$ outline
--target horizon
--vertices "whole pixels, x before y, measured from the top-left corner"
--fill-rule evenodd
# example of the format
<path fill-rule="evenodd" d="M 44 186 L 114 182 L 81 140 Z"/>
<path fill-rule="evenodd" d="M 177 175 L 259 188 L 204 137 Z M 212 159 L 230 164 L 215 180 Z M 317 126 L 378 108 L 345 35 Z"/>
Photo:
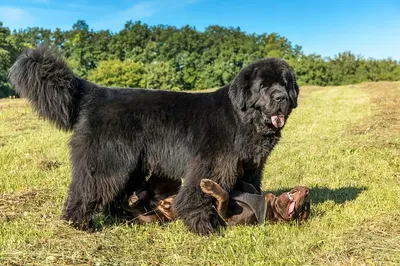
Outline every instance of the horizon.
<path fill-rule="evenodd" d="M 276 33 L 288 39 L 292 44 L 301 46 L 304 54 L 316 54 L 332 58 L 340 53 L 348 51 L 366 58 L 400 60 L 400 50 L 397 45 L 400 41 L 400 3 L 392 0 L 384 0 L 379 2 L 368 0 L 356 0 L 349 2 L 344 0 L 334 1 L 320 1 L 313 0 L 301 1 L 297 0 L 281 2 L 256 0 L 249 4 L 242 0 L 229 1 L 225 0 L 214 2 L 210 0 L 154 0 L 140 1 L 116 0 L 111 4 L 103 0 L 96 1 L 92 0 L 74 1 L 65 2 L 60 0 L 16 0 L 11 3 L 0 0 L 0 21 L 11 30 L 18 30 L 30 27 L 39 27 L 53 30 L 57 28 L 68 31 L 77 20 L 84 20 L 94 31 L 107 30 L 116 33 L 122 29 L 127 21 L 140 21 L 150 26 L 165 25 L 180 27 L 188 25 L 202 32 L 207 26 L 216 25 L 227 27 L 239 28 L 248 34 Z"/>

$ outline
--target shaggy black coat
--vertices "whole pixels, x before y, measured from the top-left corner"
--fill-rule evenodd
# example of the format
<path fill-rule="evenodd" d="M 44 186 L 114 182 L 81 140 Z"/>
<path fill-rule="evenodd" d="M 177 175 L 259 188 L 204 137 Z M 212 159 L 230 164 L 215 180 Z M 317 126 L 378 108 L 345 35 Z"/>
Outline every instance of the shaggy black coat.
<path fill-rule="evenodd" d="M 22 53 L 10 71 L 10 81 L 21 96 L 27 97 L 38 114 L 54 123 L 60 129 L 73 131 L 71 142 L 72 179 L 63 211 L 63 218 L 84 229 L 90 228 L 93 214 L 111 203 L 123 192 L 137 189 L 149 173 L 158 177 L 174 180 L 184 179 L 184 183 L 174 202 L 176 213 L 191 231 L 202 234 L 213 233 L 218 227 L 218 217 L 212 205 L 212 199 L 200 190 L 200 179 L 207 178 L 215 181 L 229 192 L 239 178 L 252 184 L 260 191 L 262 171 L 267 157 L 279 139 L 281 130 L 289 114 L 297 105 L 298 88 L 293 72 L 285 61 L 280 59 L 268 59 L 257 61 L 242 69 L 231 84 L 210 93 L 189 93 L 139 89 L 104 88 L 75 76 L 62 59 L 51 48 L 41 46 L 34 50 L 29 49 Z"/>

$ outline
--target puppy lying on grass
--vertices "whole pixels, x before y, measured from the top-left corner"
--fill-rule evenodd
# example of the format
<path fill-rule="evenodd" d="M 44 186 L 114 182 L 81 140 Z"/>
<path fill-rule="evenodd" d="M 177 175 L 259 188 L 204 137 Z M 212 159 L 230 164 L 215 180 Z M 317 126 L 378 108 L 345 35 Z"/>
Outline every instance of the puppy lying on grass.
<path fill-rule="evenodd" d="M 209 179 L 202 179 L 200 185 L 203 192 L 215 199 L 215 207 L 223 221 L 228 225 L 249 225 L 262 223 L 266 220 L 271 222 L 284 221 L 292 221 L 296 220 L 300 223 L 308 219 L 310 211 L 310 204 L 308 200 L 309 190 L 307 187 L 298 186 L 289 191 L 277 196 L 271 193 L 264 195 L 260 194 L 251 184 L 240 181 L 236 184 L 235 189 L 228 194 L 220 185 Z M 128 201 L 123 207 L 126 215 L 140 223 L 159 222 L 167 222 L 173 220 L 175 216 L 172 206 L 172 202 L 179 189 L 180 185 L 164 187 L 165 180 L 152 178 L 130 197 Z"/>

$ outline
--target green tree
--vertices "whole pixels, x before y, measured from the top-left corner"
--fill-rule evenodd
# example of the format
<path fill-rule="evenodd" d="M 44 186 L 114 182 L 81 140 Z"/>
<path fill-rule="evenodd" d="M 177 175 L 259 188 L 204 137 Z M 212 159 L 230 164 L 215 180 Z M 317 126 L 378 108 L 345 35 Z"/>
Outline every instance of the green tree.
<path fill-rule="evenodd" d="M 0 48 L 0 98 L 6 97 L 12 94 L 11 90 L 10 85 L 7 80 L 7 71 L 10 65 L 10 58 L 9 53 L 6 49 Z"/>
<path fill-rule="evenodd" d="M 111 87 L 123 87 L 127 88 L 140 87 L 145 87 L 145 69 L 142 63 L 138 63 L 127 60 L 123 62 L 117 59 L 113 59 L 115 60 L 100 61 L 96 69 L 90 72 L 88 79 L 94 82 L 104 86 Z"/>
<path fill-rule="evenodd" d="M 173 90 L 177 91 L 181 89 L 177 86 L 177 76 L 175 70 L 171 65 L 166 62 L 153 62 L 153 63 L 146 65 L 146 71 L 145 86 L 146 88 L 155 89 Z"/>
<path fill-rule="evenodd" d="M 393 80 L 400 80 L 400 65 L 398 61 L 389 59 L 382 60 L 368 59 L 344 51 L 333 58 L 323 58 L 317 54 L 305 55 L 301 46 L 293 45 L 287 38 L 276 33 L 249 34 L 238 28 L 211 25 L 202 32 L 188 25 L 179 28 L 166 25 L 149 26 L 140 22 L 128 21 L 120 32 L 112 33 L 107 30 L 94 31 L 90 29 L 88 23 L 79 19 L 70 30 L 65 31 L 58 29 L 52 30 L 35 27 L 11 32 L 0 23 L 0 80 L 2 97 L 11 94 L 7 80 L 7 70 L 18 54 L 26 47 L 34 47 L 43 42 L 47 42 L 54 46 L 58 47 L 75 73 L 84 78 L 88 78 L 105 86 L 136 87 L 144 87 L 174 90 L 187 90 L 213 88 L 228 84 L 240 70 L 244 66 L 260 58 L 275 57 L 284 58 L 296 70 L 299 84 L 334 85 L 356 83 L 364 81 Z"/>
<path fill-rule="evenodd" d="M 65 38 L 63 51 L 75 73 L 85 79 L 90 71 L 95 68 L 95 60 L 93 52 L 94 48 L 93 31 L 89 30 L 89 27 L 84 20 L 79 20 L 72 26 L 72 30 L 65 32 Z"/>
<path fill-rule="evenodd" d="M 151 32 L 147 24 L 143 24 L 139 21 L 136 22 L 128 21 L 122 30 L 113 36 L 110 46 L 113 53 L 115 57 L 122 61 L 129 58 L 139 56 L 143 50 L 146 46 L 150 36 Z"/>
<path fill-rule="evenodd" d="M 300 56 L 300 57 L 296 63 L 292 63 L 294 69 L 298 78 L 297 82 L 301 85 L 307 84 L 312 85 L 326 85 L 332 83 L 332 75 L 329 69 L 329 65 L 320 55 L 312 54 L 307 56 L 305 55 Z"/>
<path fill-rule="evenodd" d="M 15 49 L 12 45 L 10 41 L 10 30 L 6 27 L 4 27 L 2 22 L 0 22 L 0 98 L 9 96 L 10 95 L 14 95 L 15 93 L 11 88 L 10 84 L 8 82 L 8 69 L 10 68 L 13 55 L 15 55 Z"/>
<path fill-rule="evenodd" d="M 363 81 L 363 77 L 357 76 L 357 70 L 359 67 L 362 60 L 361 56 L 356 56 L 348 51 L 346 52 L 340 53 L 331 60 L 330 61 L 330 69 L 329 69 L 332 74 L 333 80 L 332 85 L 338 85 L 355 83 Z"/>

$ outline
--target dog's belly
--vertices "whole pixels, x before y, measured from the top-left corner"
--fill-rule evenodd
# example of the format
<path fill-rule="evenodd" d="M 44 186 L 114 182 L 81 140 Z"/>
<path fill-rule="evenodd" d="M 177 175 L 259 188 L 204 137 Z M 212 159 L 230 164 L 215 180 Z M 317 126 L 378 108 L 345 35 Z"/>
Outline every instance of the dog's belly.
<path fill-rule="evenodd" d="M 155 138 L 146 141 L 146 151 L 144 155 L 144 160 L 150 172 L 158 176 L 174 179 L 178 179 L 183 178 L 186 170 L 191 164 L 195 153 L 191 147 L 190 142 L 186 139 L 167 131 L 163 135 L 159 135 Z"/>
<path fill-rule="evenodd" d="M 161 150 L 156 154 L 151 154 L 147 159 L 147 166 L 152 174 L 160 177 L 164 177 L 173 179 L 177 179 L 184 178 L 185 169 L 190 163 L 189 156 L 183 156 L 183 154 L 178 155 L 177 152 L 166 150 Z"/>

